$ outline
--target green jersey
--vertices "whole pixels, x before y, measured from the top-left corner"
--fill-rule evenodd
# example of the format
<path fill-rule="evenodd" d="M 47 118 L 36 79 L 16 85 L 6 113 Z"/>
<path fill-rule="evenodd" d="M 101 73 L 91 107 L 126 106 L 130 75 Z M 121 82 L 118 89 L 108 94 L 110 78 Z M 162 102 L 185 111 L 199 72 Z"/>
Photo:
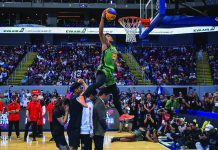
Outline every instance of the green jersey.
<path fill-rule="evenodd" d="M 107 69 L 108 71 L 108 68 L 111 72 L 112 73 L 116 72 L 115 71 L 115 69 L 117 58 L 117 52 L 116 47 L 115 47 L 112 45 L 110 45 L 106 50 L 102 52 L 100 64 L 98 67 L 98 70 Z"/>
<path fill-rule="evenodd" d="M 105 83 L 107 86 L 115 84 L 115 80 L 113 74 L 115 71 L 116 64 L 117 58 L 117 52 L 116 47 L 115 47 L 112 45 L 110 45 L 106 50 L 102 52 L 100 63 L 99 67 L 98 65 L 98 70 L 100 70 L 104 72 L 106 76 L 106 81 Z"/>

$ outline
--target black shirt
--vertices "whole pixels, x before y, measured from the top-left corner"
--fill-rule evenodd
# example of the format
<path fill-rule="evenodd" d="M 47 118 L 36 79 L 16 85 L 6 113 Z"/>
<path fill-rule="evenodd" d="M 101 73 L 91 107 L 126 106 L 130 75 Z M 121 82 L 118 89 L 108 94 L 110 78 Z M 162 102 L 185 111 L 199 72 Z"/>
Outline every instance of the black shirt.
<path fill-rule="evenodd" d="M 148 99 L 145 103 L 146 108 L 149 109 L 153 108 L 153 107 L 155 104 L 156 103 L 152 100 L 148 101 Z M 154 113 L 154 109 L 149 113 L 153 114 Z M 146 110 L 145 111 L 148 113 Z"/>
<path fill-rule="evenodd" d="M 79 96 L 75 96 L 75 95 L 70 99 L 69 104 L 69 110 L 70 118 L 68 126 L 68 130 L 80 129 L 82 117 L 82 112 L 83 108 L 82 105 L 75 99 Z"/>
<path fill-rule="evenodd" d="M 147 128 L 151 129 L 155 129 L 156 127 L 155 121 L 153 124 L 150 119 L 147 119 L 146 125 L 145 123 L 143 127 L 149 129 Z"/>
<path fill-rule="evenodd" d="M 52 131 L 54 135 L 60 135 L 64 133 L 64 126 L 60 124 L 58 120 L 56 119 L 61 117 L 64 116 L 64 111 L 59 108 L 54 108 L 53 113 L 53 118 L 52 122 L 53 126 L 53 131 Z"/>

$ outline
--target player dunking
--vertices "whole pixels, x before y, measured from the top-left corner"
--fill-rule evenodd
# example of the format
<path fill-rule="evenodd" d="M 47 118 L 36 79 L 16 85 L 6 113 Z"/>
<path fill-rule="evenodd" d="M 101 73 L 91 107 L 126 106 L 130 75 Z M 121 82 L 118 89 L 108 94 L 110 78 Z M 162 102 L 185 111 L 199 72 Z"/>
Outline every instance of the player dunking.
<path fill-rule="evenodd" d="M 117 52 L 118 54 L 116 47 L 112 45 L 113 39 L 111 35 L 107 33 L 105 34 L 103 33 L 104 27 L 104 23 L 106 10 L 104 10 L 102 14 L 101 19 L 99 26 L 99 35 L 102 46 L 102 52 L 101 57 L 100 64 L 98 67 L 96 75 L 96 83 L 93 84 L 89 86 L 85 92 L 77 98 L 77 101 L 81 103 L 84 107 L 87 107 L 87 104 L 85 102 L 85 98 L 83 98 L 88 96 L 86 95 L 90 95 L 90 92 L 104 85 L 107 89 L 113 96 L 114 104 L 120 115 L 123 115 L 123 111 L 122 110 L 120 101 L 119 90 L 115 82 L 113 75 L 115 71 L 117 58 Z M 134 117 L 135 116 L 132 116 L 125 114 L 125 118 L 128 119 L 130 119 Z"/>

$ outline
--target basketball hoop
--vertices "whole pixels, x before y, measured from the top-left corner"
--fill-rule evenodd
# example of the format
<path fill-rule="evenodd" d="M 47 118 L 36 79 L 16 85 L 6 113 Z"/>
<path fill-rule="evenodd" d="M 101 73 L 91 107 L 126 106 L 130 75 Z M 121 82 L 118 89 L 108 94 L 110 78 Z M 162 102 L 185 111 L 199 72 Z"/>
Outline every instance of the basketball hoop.
<path fill-rule="evenodd" d="M 118 21 L 124 28 L 126 32 L 126 42 L 132 42 L 130 43 L 136 42 L 136 36 L 137 30 L 140 24 L 141 24 L 146 27 L 150 25 L 150 19 L 142 19 L 138 17 L 130 16 L 126 16 L 128 17 L 123 17 L 118 20 Z"/>

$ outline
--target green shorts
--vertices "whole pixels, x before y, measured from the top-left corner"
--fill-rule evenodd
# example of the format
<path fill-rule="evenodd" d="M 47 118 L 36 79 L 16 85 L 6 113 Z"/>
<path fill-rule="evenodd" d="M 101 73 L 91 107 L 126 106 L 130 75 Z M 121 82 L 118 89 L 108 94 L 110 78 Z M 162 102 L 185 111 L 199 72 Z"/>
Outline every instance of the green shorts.
<path fill-rule="evenodd" d="M 110 69 L 104 68 L 98 71 L 103 71 L 106 77 L 106 80 L 105 85 L 108 86 L 115 84 L 115 79 L 113 75 L 113 73 Z"/>
<path fill-rule="evenodd" d="M 136 141 L 143 141 L 144 137 L 141 131 L 140 130 L 136 130 L 132 133 L 135 135 L 136 139 Z"/>

